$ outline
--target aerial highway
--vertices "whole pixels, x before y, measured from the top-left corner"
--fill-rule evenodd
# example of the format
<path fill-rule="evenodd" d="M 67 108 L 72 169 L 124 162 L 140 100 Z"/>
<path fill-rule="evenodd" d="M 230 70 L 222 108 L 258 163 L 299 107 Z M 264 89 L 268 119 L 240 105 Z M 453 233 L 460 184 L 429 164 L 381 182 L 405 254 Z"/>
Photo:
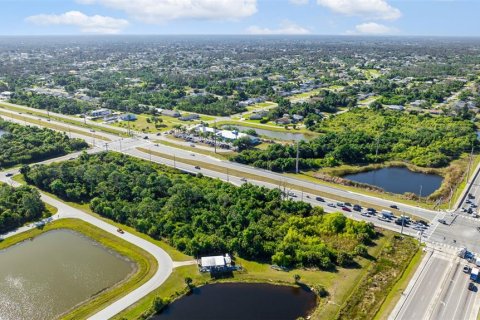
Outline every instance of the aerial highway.
<path fill-rule="evenodd" d="M 145 135 L 123 138 L 110 133 L 92 131 L 87 128 L 68 125 L 76 128 L 75 132 L 68 133 L 73 137 L 82 138 L 94 147 L 87 152 L 99 152 L 103 150 L 112 150 L 150 161 L 174 167 L 183 171 L 220 179 L 238 185 L 250 183 L 271 188 L 285 188 L 288 184 L 287 193 L 292 200 L 302 200 L 316 206 L 322 206 L 326 212 L 337 212 L 343 210 L 336 204 L 339 199 L 348 199 L 353 204 L 360 204 L 364 209 L 370 206 L 388 208 L 394 204 L 398 205 L 400 211 L 394 211 L 396 215 L 406 213 L 431 222 L 429 227 L 421 230 L 408 225 L 400 226 L 387 219 L 380 219 L 376 216 L 363 215 L 355 211 L 343 211 L 345 215 L 357 220 L 370 221 L 380 227 L 410 235 L 425 243 L 427 252 L 421 265 L 391 316 L 392 319 L 473 319 L 480 306 L 478 295 L 467 290 L 468 278 L 461 270 L 465 262 L 456 256 L 457 248 L 464 247 L 475 253 L 480 253 L 480 220 L 460 210 L 467 205 L 469 192 L 476 200 L 480 199 L 480 179 L 477 167 L 472 180 L 467 185 L 465 196 L 461 198 L 453 211 L 435 211 L 349 191 L 343 189 L 307 181 L 261 169 L 219 159 L 200 153 L 155 143 L 156 135 Z M 171 271 L 172 261 L 158 252 L 156 256 L 159 260 L 159 274 L 155 276 L 156 284 L 149 282 L 110 306 L 91 319 L 104 319 L 112 316 L 136 301 L 162 283 Z M 33 115 L 23 114 L 23 120 L 9 116 L 4 113 L 1 117 L 14 122 L 25 123 L 30 119 L 39 119 Z M 86 214 L 65 206 L 60 213 L 64 217 L 72 214 L 87 219 Z M 105 230 L 115 234 L 115 229 L 102 221 Z M 66 124 L 60 121 L 52 120 L 48 122 L 66 128 Z M 238 174 L 231 174 L 239 171 L 257 178 L 245 178 Z M 154 248 L 144 247 L 145 243 L 135 243 L 151 253 Z M 70 155 L 57 159 L 49 160 L 48 162 L 64 160 L 75 156 Z M 5 172 L 0 175 L 1 181 L 13 183 L 4 176 Z M 60 205 L 45 197 L 46 201 L 58 207 Z M 201 168 L 201 162 L 210 164 L 209 168 Z M 316 200 L 317 195 L 323 196 L 324 202 Z M 7 172 L 17 172 L 13 169 Z M 92 220 L 94 224 L 99 222 Z"/>

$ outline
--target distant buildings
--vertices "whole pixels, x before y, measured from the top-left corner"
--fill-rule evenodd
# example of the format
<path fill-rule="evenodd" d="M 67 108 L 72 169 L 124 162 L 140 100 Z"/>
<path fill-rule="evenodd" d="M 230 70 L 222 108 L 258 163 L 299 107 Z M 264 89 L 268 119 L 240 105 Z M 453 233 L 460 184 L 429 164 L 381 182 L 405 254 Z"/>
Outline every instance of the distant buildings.
<path fill-rule="evenodd" d="M 219 138 L 223 140 L 228 142 L 232 142 L 240 138 L 246 137 L 250 138 L 251 142 L 254 143 L 259 143 L 260 139 L 257 137 L 253 136 L 234 130 L 215 130 L 214 128 L 206 127 L 202 125 L 200 125 L 195 128 L 196 132 L 206 133 L 210 133 L 214 134 Z"/>
<path fill-rule="evenodd" d="M 188 114 L 190 115 L 183 116 L 179 118 L 179 120 L 184 121 L 191 121 L 200 119 L 200 116 L 197 114 Z"/>
<path fill-rule="evenodd" d="M 162 115 L 177 118 L 181 117 L 181 113 L 175 110 L 162 109 L 158 108 L 155 110 L 161 114 Z"/>
<path fill-rule="evenodd" d="M 95 119 L 96 118 L 107 117 L 111 115 L 112 113 L 112 111 L 108 109 L 104 108 L 100 108 L 102 109 L 92 110 L 90 113 L 91 118 Z"/>
<path fill-rule="evenodd" d="M 133 114 L 122 114 L 121 116 L 120 114 L 120 119 L 124 121 L 133 121 L 137 120 L 137 116 Z"/>
<path fill-rule="evenodd" d="M 5 92 L 1 92 L 0 95 L 0 100 L 7 100 L 11 98 L 12 93 L 9 91 L 3 91 Z"/>

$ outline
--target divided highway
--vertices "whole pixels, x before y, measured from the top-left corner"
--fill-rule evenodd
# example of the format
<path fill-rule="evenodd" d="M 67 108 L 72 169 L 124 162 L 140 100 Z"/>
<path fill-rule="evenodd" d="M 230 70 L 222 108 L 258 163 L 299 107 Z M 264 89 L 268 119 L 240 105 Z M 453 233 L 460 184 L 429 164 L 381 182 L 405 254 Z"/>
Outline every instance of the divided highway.
<path fill-rule="evenodd" d="M 327 203 L 337 203 L 336 198 L 349 199 L 352 204 L 358 203 L 364 207 L 374 206 L 388 208 L 393 204 L 399 205 L 401 211 L 433 222 L 423 233 L 407 225 L 403 229 L 403 233 L 416 237 L 427 244 L 427 253 L 415 275 L 391 316 L 390 319 L 474 319 L 480 306 L 479 294 L 467 291 L 468 277 L 461 270 L 465 261 L 457 258 L 455 253 L 458 248 L 464 246 L 473 252 L 480 253 L 480 224 L 479 220 L 458 210 L 451 212 L 429 210 L 337 188 L 298 179 L 277 173 L 219 159 L 202 154 L 150 142 L 158 136 L 148 135 L 149 139 L 137 138 L 121 138 L 112 134 L 101 132 L 93 132 L 83 127 L 75 127 L 75 132 L 71 132 L 70 136 L 81 138 L 96 147 L 88 152 L 98 152 L 102 150 L 113 150 L 139 158 L 175 167 L 186 172 L 198 173 L 239 185 L 246 182 L 241 176 L 232 175 L 231 172 L 239 171 L 249 175 L 261 177 L 266 179 L 249 178 L 247 182 L 270 188 L 278 188 L 288 184 L 294 200 L 301 200 L 324 208 L 326 212 L 338 211 L 342 208 L 327 206 Z M 173 262 L 163 250 L 149 243 L 143 243 L 134 236 L 126 234 L 124 238 L 153 254 L 159 262 L 159 271 L 150 281 L 97 314 L 91 319 L 108 319 L 159 286 L 168 276 L 172 270 Z M 76 216 L 96 225 L 108 232 L 116 234 L 116 228 L 102 221 L 73 208 L 61 204 L 44 195 L 46 202 L 58 207 L 62 217 Z M 400 232 L 402 227 L 390 221 L 362 215 L 357 212 L 342 212 L 353 219 L 369 221 L 380 227 Z M 5 114 L 18 116 L 18 112 L 1 109 L 0 117 L 22 124 L 30 119 L 39 120 L 34 116 L 22 113 L 23 121 Z M 465 194 L 471 193 L 480 200 L 480 179 L 477 167 L 477 173 L 469 184 Z M 215 170 L 206 168 L 198 168 L 194 161 L 215 166 Z M 52 120 L 49 123 L 64 127 L 69 126 L 64 123 Z M 322 195 L 326 202 L 315 201 L 316 194 Z M 458 207 L 465 207 L 467 196 L 459 202 Z M 0 180 L 11 183 L 5 176 L 1 172 Z M 439 223 L 440 218 L 446 220 L 446 224 Z M 72 155 L 61 158 L 67 160 Z M 108 140 L 99 140 L 100 136 Z M 170 156 L 165 159 L 162 154 Z M 314 189 L 315 193 L 306 191 Z M 170 159 L 173 155 L 176 160 Z"/>

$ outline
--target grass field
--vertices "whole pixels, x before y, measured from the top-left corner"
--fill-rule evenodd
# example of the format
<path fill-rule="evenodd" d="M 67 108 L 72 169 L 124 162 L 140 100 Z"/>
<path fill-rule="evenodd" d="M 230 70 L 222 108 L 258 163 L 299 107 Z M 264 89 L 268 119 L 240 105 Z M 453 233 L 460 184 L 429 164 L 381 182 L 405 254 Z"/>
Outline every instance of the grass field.
<path fill-rule="evenodd" d="M 149 253 L 118 237 L 105 232 L 99 228 L 77 219 L 61 219 L 45 225 L 44 227 L 30 230 L 8 238 L 0 242 L 0 249 L 4 249 L 22 241 L 33 238 L 41 234 L 52 230 L 63 229 L 70 229 L 81 233 L 89 237 L 135 262 L 137 267 L 134 273 L 126 279 L 114 286 L 93 297 L 76 308 L 65 314 L 61 319 L 83 319 L 102 309 L 117 299 L 125 295 L 140 286 L 153 276 L 158 267 L 156 260 Z"/>

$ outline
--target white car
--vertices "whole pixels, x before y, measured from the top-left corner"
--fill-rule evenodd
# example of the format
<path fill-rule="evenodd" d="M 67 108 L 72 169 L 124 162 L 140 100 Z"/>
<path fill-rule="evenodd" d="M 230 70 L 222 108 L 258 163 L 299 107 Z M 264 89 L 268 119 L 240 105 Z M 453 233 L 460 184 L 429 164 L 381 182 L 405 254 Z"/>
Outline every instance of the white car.
<path fill-rule="evenodd" d="M 328 203 L 327 206 L 335 208 L 336 207 L 335 204 L 331 203 Z"/>

